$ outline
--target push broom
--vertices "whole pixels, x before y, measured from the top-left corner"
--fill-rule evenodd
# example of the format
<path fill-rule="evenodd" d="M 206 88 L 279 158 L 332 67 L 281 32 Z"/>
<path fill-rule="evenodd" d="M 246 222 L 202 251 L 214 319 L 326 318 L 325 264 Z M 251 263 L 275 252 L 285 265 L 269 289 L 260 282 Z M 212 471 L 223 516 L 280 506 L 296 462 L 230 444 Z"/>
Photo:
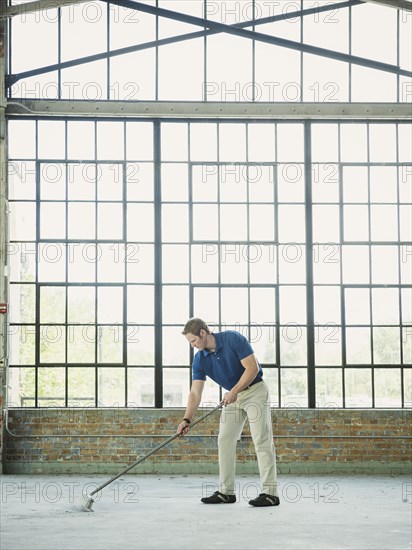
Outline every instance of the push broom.
<path fill-rule="evenodd" d="M 175 433 L 166 440 L 153 449 L 148 453 L 131 464 L 125 469 L 98 487 L 86 496 L 87 500 L 83 506 L 83 510 L 87 512 L 93 512 L 93 504 L 96 500 L 92 497 L 104 488 L 139 464 L 177 438 L 182 435 L 179 433 Z M 190 430 L 197 424 L 201 422 L 208 417 L 218 410 L 222 408 L 223 402 L 218 405 L 190 424 Z"/>

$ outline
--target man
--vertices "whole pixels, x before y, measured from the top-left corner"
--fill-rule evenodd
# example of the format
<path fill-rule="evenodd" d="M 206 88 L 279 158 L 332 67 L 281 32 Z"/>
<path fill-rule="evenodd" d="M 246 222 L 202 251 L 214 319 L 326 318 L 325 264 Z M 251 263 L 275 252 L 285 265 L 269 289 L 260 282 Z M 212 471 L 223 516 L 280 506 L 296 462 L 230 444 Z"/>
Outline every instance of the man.
<path fill-rule="evenodd" d="M 218 440 L 219 462 L 219 490 L 209 497 L 201 498 L 202 502 L 207 504 L 236 503 L 235 488 L 236 445 L 247 417 L 257 457 L 263 493 L 248 502 L 253 506 L 275 506 L 280 504 L 277 491 L 276 462 L 272 431 L 270 404 L 268 387 L 262 378 L 263 374 L 262 369 L 255 357 L 252 347 L 246 338 L 236 331 L 227 331 L 212 333 L 207 325 L 201 318 L 191 318 L 186 324 L 182 332 L 192 347 L 199 349 L 195 356 L 192 367 L 193 377 L 184 418 L 177 428 L 177 433 L 184 434 L 188 432 L 191 420 L 200 404 L 205 381 L 208 376 L 229 392 L 224 395 L 223 402 L 224 408 L 221 414 Z"/>

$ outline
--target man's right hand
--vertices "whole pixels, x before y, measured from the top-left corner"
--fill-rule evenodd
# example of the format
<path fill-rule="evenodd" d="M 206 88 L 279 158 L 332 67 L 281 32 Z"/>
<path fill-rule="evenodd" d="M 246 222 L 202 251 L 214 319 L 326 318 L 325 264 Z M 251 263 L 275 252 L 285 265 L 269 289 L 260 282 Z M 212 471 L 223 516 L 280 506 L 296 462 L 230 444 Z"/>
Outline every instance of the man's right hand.
<path fill-rule="evenodd" d="M 186 421 L 182 421 L 178 426 L 177 431 L 178 434 L 185 435 L 188 433 L 190 426 Z"/>

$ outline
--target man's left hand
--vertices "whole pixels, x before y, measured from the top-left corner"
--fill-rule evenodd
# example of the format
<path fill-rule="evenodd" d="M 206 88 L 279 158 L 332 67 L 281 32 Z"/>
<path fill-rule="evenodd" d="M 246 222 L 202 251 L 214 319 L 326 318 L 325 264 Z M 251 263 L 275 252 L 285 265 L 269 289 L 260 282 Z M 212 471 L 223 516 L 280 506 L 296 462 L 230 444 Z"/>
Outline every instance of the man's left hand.
<path fill-rule="evenodd" d="M 232 390 L 230 391 L 224 395 L 223 400 L 223 404 L 226 405 L 236 402 L 237 398 L 237 393 L 234 391 Z"/>

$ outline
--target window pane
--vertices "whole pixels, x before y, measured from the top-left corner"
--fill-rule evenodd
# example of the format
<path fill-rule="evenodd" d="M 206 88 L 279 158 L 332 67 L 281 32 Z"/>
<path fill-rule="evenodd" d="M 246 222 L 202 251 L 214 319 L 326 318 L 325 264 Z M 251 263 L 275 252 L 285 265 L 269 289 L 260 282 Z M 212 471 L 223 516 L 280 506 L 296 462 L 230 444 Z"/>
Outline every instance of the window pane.
<path fill-rule="evenodd" d="M 338 160 L 338 125 L 334 124 L 314 124 L 312 127 L 312 158 L 313 162 L 333 162 Z"/>
<path fill-rule="evenodd" d="M 154 327 L 150 327 L 135 325 L 127 326 L 127 361 L 128 365 L 154 365 Z"/>
<path fill-rule="evenodd" d="M 337 202 L 339 201 L 339 188 L 338 165 L 334 164 L 312 164 L 312 198 L 315 203 L 320 202 L 324 203 Z"/>
<path fill-rule="evenodd" d="M 222 204 L 220 207 L 220 240 L 237 241 L 243 241 L 247 240 L 247 207 L 242 205 L 230 205 Z"/>
<path fill-rule="evenodd" d="M 248 161 L 257 162 L 261 161 L 266 162 L 270 162 L 275 160 L 275 126 L 272 124 L 247 124 L 248 138 Z"/>
<path fill-rule="evenodd" d="M 126 185 L 127 201 L 152 201 L 154 194 L 154 185 L 153 164 L 149 163 L 128 163 L 126 166 Z"/>
<path fill-rule="evenodd" d="M 397 207 L 389 205 L 371 205 L 371 240 L 376 241 L 394 241 L 398 240 L 398 222 Z"/>
<path fill-rule="evenodd" d="M 123 363 L 123 328 L 119 325 L 112 325 L 110 326 L 102 326 L 97 328 L 97 362 L 102 363 Z"/>
<path fill-rule="evenodd" d="M 17 284 L 12 284 L 10 287 L 10 323 L 35 323 L 35 286 L 30 284 L 21 285 Z"/>
<path fill-rule="evenodd" d="M 228 283 L 246 283 L 248 275 L 248 259 L 246 255 L 247 251 L 247 247 L 237 244 L 228 244 L 220 246 L 220 269 L 221 281 L 223 284 Z"/>
<path fill-rule="evenodd" d="M 367 125 L 363 124 L 355 124 L 340 124 L 340 136 L 341 158 L 342 162 L 367 162 Z M 351 170 L 352 166 L 345 169 Z M 358 167 L 354 168 L 358 170 Z"/>
<path fill-rule="evenodd" d="M 316 369 L 316 406 L 319 408 L 337 408 L 343 406 L 342 381 L 342 373 L 341 369 L 333 369 L 324 368 L 320 369 Z"/>
<path fill-rule="evenodd" d="M 274 198 L 274 171 L 272 166 L 257 165 L 250 165 L 247 171 L 247 175 L 249 187 L 249 202 L 273 202 Z"/>
<path fill-rule="evenodd" d="M 161 152 L 163 161 L 188 161 L 188 147 L 187 124 L 171 123 L 163 123 L 161 129 Z"/>
<path fill-rule="evenodd" d="M 126 123 L 126 158 L 129 160 L 153 160 L 153 124 L 150 122 L 135 122 L 131 121 Z M 144 14 L 139 14 L 140 16 Z M 135 41 L 135 36 L 133 42 Z"/>
<path fill-rule="evenodd" d="M 277 158 L 278 162 L 303 162 L 304 158 L 304 133 L 302 124 L 292 124 L 286 123 L 277 125 Z M 281 49 L 284 53 L 287 50 Z"/>
<path fill-rule="evenodd" d="M 343 176 L 343 196 L 344 202 L 364 203 L 368 202 L 368 171 L 367 167 L 353 166 L 344 166 L 342 170 Z"/>
<path fill-rule="evenodd" d="M 180 201 L 188 201 L 188 165 L 179 163 L 171 164 L 163 163 L 161 167 L 162 193 L 162 201 L 166 202 L 169 201 L 175 202 Z"/>
<path fill-rule="evenodd" d="M 341 350 L 342 346 L 341 337 L 341 328 L 334 324 L 330 324 L 326 326 L 315 326 L 315 362 L 316 366 L 342 365 L 342 357 Z"/>
<path fill-rule="evenodd" d="M 369 289 L 345 289 L 345 319 L 347 324 L 349 325 L 356 324 L 354 325 L 370 324 L 370 293 Z"/>
<path fill-rule="evenodd" d="M 66 236 L 66 207 L 65 203 L 55 203 L 57 202 L 50 203 L 42 202 L 40 206 L 40 239 L 64 239 Z"/>
<path fill-rule="evenodd" d="M 304 207 L 299 205 L 279 205 L 278 210 L 278 222 L 279 242 L 286 243 L 299 243 L 305 241 L 305 214 Z"/>
<path fill-rule="evenodd" d="M 163 242 L 184 242 L 188 241 L 189 235 L 189 219 L 188 206 L 184 205 L 175 205 L 163 204 L 162 209 L 162 238 Z"/>
<path fill-rule="evenodd" d="M 372 282 L 375 284 L 398 284 L 398 249 L 394 246 L 372 246 Z"/>
<path fill-rule="evenodd" d="M 358 328 L 348 327 L 346 330 L 346 342 L 347 364 L 371 364 L 371 341 L 370 328 L 356 327 Z"/>
<path fill-rule="evenodd" d="M 68 326 L 68 363 L 95 363 L 96 361 L 95 355 L 96 343 L 96 330 L 94 326 L 88 325 L 81 326 Z"/>
<path fill-rule="evenodd" d="M 129 243 L 126 247 L 127 279 L 128 283 L 145 282 L 153 282 L 154 278 L 154 246 L 152 245 Z"/>
<path fill-rule="evenodd" d="M 222 324 L 239 324 L 243 325 L 248 323 L 248 293 L 246 288 L 221 288 L 221 318 Z"/>
<path fill-rule="evenodd" d="M 370 142 L 370 162 L 396 162 L 396 126 L 388 124 L 370 124 L 369 128 Z"/>
<path fill-rule="evenodd" d="M 68 407 L 92 407 L 95 403 L 95 370 L 91 368 L 90 369 L 79 367 L 75 367 L 71 368 L 68 368 Z"/>
<path fill-rule="evenodd" d="M 40 287 L 40 303 L 39 307 L 40 313 L 40 323 L 65 323 L 66 315 L 66 288 L 53 286 L 54 287 Z"/>
<path fill-rule="evenodd" d="M 398 327 L 374 327 L 373 332 L 374 362 L 376 364 L 400 364 L 400 332 Z"/>
<path fill-rule="evenodd" d="M 124 150 L 124 123 L 118 122 L 104 121 L 106 122 L 98 122 L 96 130 L 97 134 L 97 158 L 100 160 L 123 160 L 125 155 Z"/>
<path fill-rule="evenodd" d="M 35 340 L 36 330 L 34 326 L 21 326 L 12 326 L 9 328 L 10 348 L 10 365 L 28 365 L 35 364 L 35 351 L 36 347 Z M 34 386 L 33 388 L 33 396 L 34 394 Z"/>
<path fill-rule="evenodd" d="M 162 245 L 162 267 L 163 283 L 187 283 L 189 278 L 189 247 L 186 245 Z"/>
<path fill-rule="evenodd" d="M 341 262 L 340 246 L 336 244 L 324 244 L 314 243 L 312 256 L 313 258 L 313 266 L 314 280 L 315 284 L 328 283 L 332 283 L 336 284 L 341 282 L 340 272 Z"/>
<path fill-rule="evenodd" d="M 212 283 L 218 283 L 218 277 L 219 248 L 217 244 L 211 244 L 195 245 L 191 246 L 191 278 L 193 283 L 203 283 L 207 282 Z"/>
<path fill-rule="evenodd" d="M 283 324 L 306 324 L 306 289 L 302 286 L 281 286 L 279 290 L 280 294 L 280 322 Z"/>
<path fill-rule="evenodd" d="M 10 218 L 10 240 L 35 240 L 36 234 L 36 212 L 35 203 L 23 202 L 12 202 L 9 204 Z"/>
<path fill-rule="evenodd" d="M 332 287 L 320 287 L 316 286 L 314 289 L 314 319 L 316 324 L 327 324 L 332 323 L 339 324 L 341 320 L 340 295 L 340 288 L 336 286 Z"/>
<path fill-rule="evenodd" d="M 375 407 L 394 408 L 401 407 L 401 373 L 400 369 L 384 369 L 378 368 L 374 370 L 375 403 Z"/>
<path fill-rule="evenodd" d="M 302 164 L 293 163 L 295 164 L 279 164 L 277 167 L 277 175 L 278 197 L 278 202 L 304 202 L 305 193 L 304 190 L 304 168 Z"/>
<path fill-rule="evenodd" d="M 372 301 L 373 325 L 399 325 L 399 293 L 398 289 L 384 288 L 386 289 L 378 288 L 372 290 Z"/>
<path fill-rule="evenodd" d="M 35 137 L 36 125 L 36 121 L 18 120 L 8 120 L 8 155 L 10 159 L 34 159 L 36 156 L 35 147 L 36 141 Z"/>
<path fill-rule="evenodd" d="M 218 167 L 211 165 L 205 165 L 203 166 L 193 166 L 192 173 L 192 197 L 194 202 L 215 202 L 217 198 Z"/>
<path fill-rule="evenodd" d="M 217 125 L 212 123 L 190 123 L 190 157 L 192 161 L 217 161 Z"/>
<path fill-rule="evenodd" d="M 289 368 L 289 369 L 281 368 L 281 407 L 308 407 L 307 394 L 307 373 L 306 369 L 297 369 Z"/>
<path fill-rule="evenodd" d="M 122 200 L 123 196 L 123 166 L 117 163 L 105 164 L 101 163 L 97 165 L 97 197 L 99 201 L 114 200 Z"/>
<path fill-rule="evenodd" d="M 73 243 L 68 246 L 68 253 L 69 257 L 68 264 L 68 282 L 94 282 L 96 278 L 95 269 L 96 271 L 97 250 L 95 245 L 91 243 L 86 244 L 84 243 Z"/>
<path fill-rule="evenodd" d="M 38 280 L 41 282 L 59 282 L 65 280 L 66 256 L 66 249 L 64 245 L 57 243 L 45 243 L 38 245 Z"/>
<path fill-rule="evenodd" d="M 344 370 L 345 378 L 345 405 L 347 408 L 364 407 L 372 407 L 372 388 L 371 369 L 354 369 L 348 368 Z"/>
<path fill-rule="evenodd" d="M 281 245 L 278 247 L 279 259 L 278 257 L 279 265 L 279 283 L 305 283 L 306 279 L 306 253 L 303 245 L 295 244 L 292 243 L 287 245 Z"/>
<path fill-rule="evenodd" d="M 66 328 L 63 326 L 49 326 L 45 325 L 40 327 L 40 363 L 64 363 L 66 359 L 65 349 L 66 335 Z"/>
<path fill-rule="evenodd" d="M 91 160 L 95 158 L 95 126 L 94 122 L 84 121 L 67 121 L 67 158 L 72 159 L 84 159 Z"/>
<path fill-rule="evenodd" d="M 190 347 L 185 337 L 181 333 L 181 327 L 164 327 L 162 332 L 163 336 L 163 364 L 167 365 L 185 366 L 190 364 L 189 357 Z"/>
<path fill-rule="evenodd" d="M 201 241 L 214 240 L 218 240 L 218 207 L 215 205 L 204 204 L 206 205 L 193 205 L 193 239 Z"/>
<path fill-rule="evenodd" d="M 162 301 L 163 323 L 181 323 L 185 322 L 185 319 L 189 318 L 189 287 L 185 286 L 168 286 L 164 285 L 162 293 Z"/>
<path fill-rule="evenodd" d="M 349 206 L 344 206 L 344 241 L 369 241 L 369 210 L 367 205 L 351 205 Z"/>
<path fill-rule="evenodd" d="M 269 243 L 267 244 L 246 245 L 243 249 L 247 259 L 248 259 L 250 272 L 250 279 L 251 283 L 275 283 L 277 280 L 277 273 L 276 269 L 277 263 L 277 256 L 276 258 L 277 250 L 277 246 Z"/>
<path fill-rule="evenodd" d="M 95 287 L 87 286 L 76 287 L 68 287 L 68 323 L 95 323 L 95 318 L 96 292 Z"/>
<path fill-rule="evenodd" d="M 339 222 L 340 218 L 338 206 L 330 205 L 315 205 L 313 208 L 313 238 L 315 242 L 335 243 L 340 242 L 340 233 Z"/>
<path fill-rule="evenodd" d="M 127 288 L 127 319 L 130 324 L 134 323 L 153 324 L 154 322 L 154 286 L 142 285 L 135 286 L 129 285 Z"/>
<path fill-rule="evenodd" d="M 97 218 L 98 220 L 98 239 L 105 240 L 121 240 L 123 236 L 123 208 L 121 204 L 113 203 L 105 203 L 103 204 L 98 204 Z"/>
<path fill-rule="evenodd" d="M 370 169 L 370 200 L 374 203 L 397 203 L 397 167 L 376 167 L 372 166 Z"/>
<path fill-rule="evenodd" d="M 131 204 L 129 203 L 127 207 L 127 240 L 132 241 L 149 242 L 154 240 L 154 213 L 152 205 L 144 204 Z"/>
<path fill-rule="evenodd" d="M 343 282 L 346 284 L 360 284 L 369 282 L 369 250 L 367 246 L 343 246 Z"/>
<path fill-rule="evenodd" d="M 241 164 L 231 165 L 224 164 L 220 166 L 219 175 L 219 182 L 220 202 L 246 202 L 247 196 L 247 181 L 248 171 L 246 166 Z"/>
<path fill-rule="evenodd" d="M 123 407 L 125 404 L 125 372 L 124 368 L 98 368 L 98 406 L 103 407 Z"/>
<path fill-rule="evenodd" d="M 115 287 L 101 287 L 97 289 L 97 322 L 100 324 L 107 324 L 122 323 L 123 319 L 123 288 Z"/>
<path fill-rule="evenodd" d="M 260 323 L 255 326 L 251 325 L 251 335 L 250 342 L 258 361 L 261 363 L 276 363 L 276 334 L 275 327 L 271 326 L 264 326 Z M 267 370 L 265 370 L 265 379 L 266 377 Z"/>
<path fill-rule="evenodd" d="M 270 205 L 249 205 L 249 238 L 253 241 L 274 241 L 274 207 Z"/>
<path fill-rule="evenodd" d="M 171 369 L 164 368 L 163 371 L 163 407 L 184 407 L 187 402 L 190 386 L 190 372 L 188 368 L 182 369 L 175 368 Z"/>
<path fill-rule="evenodd" d="M 275 297 L 275 288 L 250 288 L 250 322 L 258 325 L 273 324 L 276 322 L 275 305 L 276 298 Z"/>
<path fill-rule="evenodd" d="M 65 368 L 38 368 L 38 405 L 41 407 L 63 407 L 65 404 Z"/>
<path fill-rule="evenodd" d="M 129 368 L 127 372 L 128 387 L 127 407 L 154 407 L 154 369 L 143 369 Z"/>
<path fill-rule="evenodd" d="M 46 163 L 42 163 L 39 170 L 40 174 L 40 200 L 64 200 L 66 197 L 66 165 L 56 163 L 50 164 Z"/>
<path fill-rule="evenodd" d="M 220 160 L 224 162 L 227 161 L 231 161 L 244 162 L 246 159 L 246 131 L 245 124 L 228 124 L 224 123 L 219 125 L 219 136 Z"/>
<path fill-rule="evenodd" d="M 219 321 L 219 292 L 217 288 L 195 288 L 194 291 L 194 306 L 193 304 L 194 315 L 205 320 L 207 324 L 218 323 Z"/>
<path fill-rule="evenodd" d="M 68 238 L 76 240 L 85 239 L 96 239 L 96 208 L 95 203 L 69 203 L 68 208 Z"/>
<path fill-rule="evenodd" d="M 55 159 L 61 159 L 65 157 L 65 123 L 62 121 L 46 121 L 38 120 L 38 158 Z"/>
<path fill-rule="evenodd" d="M 96 196 L 96 190 L 97 170 L 95 164 L 71 163 L 67 165 L 68 177 L 68 200 L 95 200 Z"/>
<path fill-rule="evenodd" d="M 307 333 L 306 328 L 295 325 L 291 323 L 290 325 L 281 327 L 280 330 L 280 364 L 286 366 L 307 365 L 307 340 L 306 342 Z"/>

